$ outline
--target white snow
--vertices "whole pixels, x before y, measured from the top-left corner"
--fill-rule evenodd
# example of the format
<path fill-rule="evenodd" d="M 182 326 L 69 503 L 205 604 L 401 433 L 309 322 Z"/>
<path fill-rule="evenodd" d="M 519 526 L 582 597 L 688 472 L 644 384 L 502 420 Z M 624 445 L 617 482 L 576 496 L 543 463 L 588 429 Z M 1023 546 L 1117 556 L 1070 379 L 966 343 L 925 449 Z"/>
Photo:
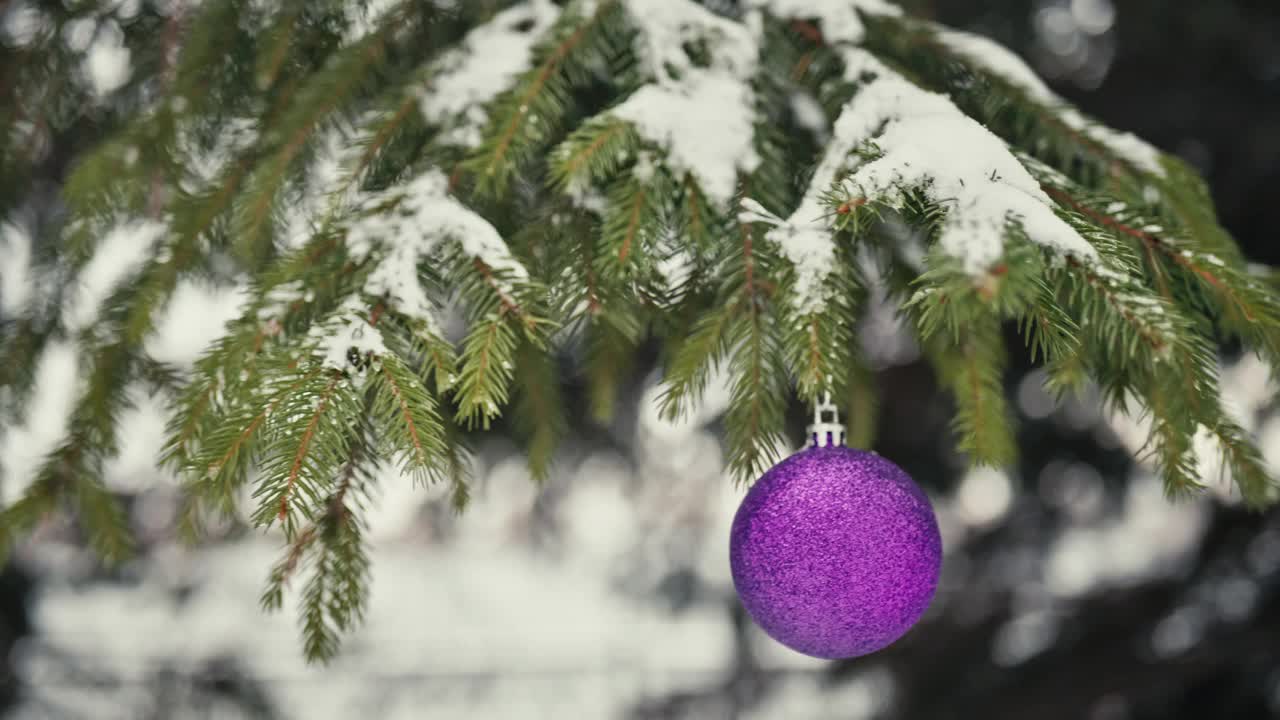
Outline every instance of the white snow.
<path fill-rule="evenodd" d="M 559 16 L 559 9 L 548 0 L 530 0 L 507 9 L 468 33 L 459 47 L 449 52 L 429 79 L 420 99 L 421 113 L 433 125 L 447 126 L 456 119 L 461 120 L 445 137 L 465 147 L 477 147 L 487 117 L 484 106 L 509 87 L 516 78 L 530 68 L 533 48 Z"/>
<path fill-rule="evenodd" d="M 386 295 L 399 312 L 427 322 L 430 330 L 438 333 L 435 308 L 420 280 L 417 268 L 420 261 L 433 257 L 445 242 L 457 242 L 466 254 L 479 260 L 493 270 L 493 279 L 499 291 L 509 295 L 513 290 L 512 283 L 527 279 L 527 271 L 512 255 L 497 230 L 485 219 L 448 195 L 448 178 L 437 170 L 430 170 L 405 185 L 365 196 L 360 205 L 370 213 L 350 223 L 346 241 L 352 255 L 361 260 L 377 249 L 381 254 L 364 290 L 373 295 Z M 396 203 L 390 210 L 382 209 L 390 203 Z"/>
<path fill-rule="evenodd" d="M 411 317 L 426 320 L 433 334 L 440 334 L 435 319 L 436 309 L 420 282 L 418 273 L 419 249 L 409 244 L 395 244 L 368 278 L 366 289 L 372 295 L 386 295 L 397 310 Z"/>
<path fill-rule="evenodd" d="M 0 222 L 0 317 L 12 317 L 22 312 L 30 300 L 32 295 L 31 268 L 31 238 L 26 229 L 14 223 Z"/>
<path fill-rule="evenodd" d="M 824 39 L 828 43 L 848 42 L 853 43 L 859 42 L 864 38 L 865 29 L 859 14 L 898 16 L 902 14 L 901 8 L 885 0 L 749 0 L 746 6 L 766 11 L 776 17 L 784 19 L 817 20 L 820 24 Z"/>
<path fill-rule="evenodd" d="M 288 314 L 290 305 L 298 301 L 309 302 L 308 292 L 301 281 L 296 280 L 277 285 L 266 291 L 258 311 L 257 316 L 259 322 L 267 322 L 274 318 L 278 319 Z"/>
<path fill-rule="evenodd" d="M 776 226 L 784 223 L 782 219 L 768 210 L 756 200 L 749 198 L 744 198 L 740 203 L 740 209 L 737 218 L 740 223 L 750 223 L 761 222 Z"/>
<path fill-rule="evenodd" d="M 812 133 L 819 144 L 824 144 L 830 139 L 830 131 L 825 113 L 820 104 L 808 92 L 792 92 L 789 98 L 792 113 L 798 125 Z"/>
<path fill-rule="evenodd" d="M 47 453 L 53 450 L 65 434 L 77 392 L 78 358 L 74 343 L 58 340 L 50 343 L 38 359 L 32 394 L 28 401 L 28 412 L 21 425 L 7 425 L 0 428 L 0 464 L 3 468 L 0 478 L 0 502 L 8 503 L 21 494 L 34 478 L 34 474 Z"/>
<path fill-rule="evenodd" d="M 79 53 L 87 50 L 97 28 L 96 18 L 86 18 L 82 17 L 66 22 L 63 27 L 63 38 L 66 45 L 71 51 Z"/>
<path fill-rule="evenodd" d="M 1005 237 L 1013 223 L 1020 225 L 1032 241 L 1058 253 L 1091 262 L 1098 258 L 1093 247 L 1053 211 L 1054 204 L 1002 140 L 958 109 L 947 97 L 920 89 L 859 48 L 843 50 L 847 76 L 874 75 L 843 108 L 833 130 L 833 136 L 802 201 L 790 218 L 767 233 L 796 269 L 795 302 L 802 315 L 820 311 L 830 298 L 824 282 L 834 264 L 834 248 L 823 195 L 837 182 L 849 196 L 899 205 L 907 190 L 920 190 L 948 210 L 938 243 L 943 250 L 959 260 L 966 272 L 980 273 L 1002 257 Z M 851 154 L 867 141 L 873 141 L 881 154 L 847 174 Z"/>
<path fill-rule="evenodd" d="M 135 493 L 153 486 L 159 481 L 169 479 L 169 473 L 158 469 L 156 460 L 160 455 L 166 435 L 166 425 L 172 409 L 166 396 L 150 392 L 140 384 L 134 383 L 128 390 L 128 405 L 119 415 L 116 424 L 119 437 L 131 439 L 122 444 L 119 452 L 107 458 L 103 464 L 102 479 L 105 486 L 114 492 Z"/>
<path fill-rule="evenodd" d="M 348 3 L 346 9 L 348 24 L 343 40 L 345 44 L 349 45 L 376 31 L 390 12 L 406 2 L 406 0 L 366 0 L 359 3 Z M 269 2 L 268 7 L 276 4 Z"/>
<path fill-rule="evenodd" d="M 835 263 L 835 248 L 818 189 L 818 178 L 822 172 L 821 164 L 807 196 L 789 220 L 784 220 L 771 213 L 753 199 L 744 198 L 737 220 L 742 223 L 761 222 L 774 226 L 765 235 L 766 239 L 776 242 L 796 272 L 794 287 L 796 308 L 803 314 L 820 312 L 830 297 L 824 283 Z M 838 139 L 830 143 L 827 158 L 832 158 L 836 153 L 831 150 L 841 144 Z"/>
<path fill-rule="evenodd" d="M 609 112 L 631 123 L 640 135 L 666 149 L 666 163 L 675 172 L 692 174 L 708 198 L 725 208 L 736 191 L 738 174 L 752 172 L 761 162 L 754 148 L 754 97 L 748 82 L 756 70 L 759 52 L 756 40 L 745 26 L 716 15 L 688 0 L 625 0 L 628 12 L 638 31 L 635 43 L 646 71 L 654 80 Z M 683 48 L 684 43 L 705 41 L 710 59 L 709 67 L 696 67 Z"/>
<path fill-rule="evenodd" d="M 1002 470 L 989 467 L 978 467 L 969 470 L 964 476 L 954 496 L 954 501 L 956 514 L 968 527 L 990 527 L 1002 520 L 1011 509 L 1014 498 L 1013 485 L 1007 473 Z"/>
<path fill-rule="evenodd" d="M 370 352 L 376 357 L 388 353 L 380 331 L 359 315 L 364 309 L 358 302 L 348 302 L 343 312 L 329 322 L 313 327 L 309 335 L 318 342 L 314 355 L 323 359 L 324 366 L 342 370 L 348 367 L 348 353 L 353 347 L 363 359 Z"/>
<path fill-rule="evenodd" d="M 690 0 L 623 0 L 630 19 L 639 32 L 635 39 L 636 49 L 650 76 L 674 80 L 673 73 L 681 75 L 696 70 L 717 70 L 740 77 L 749 77 L 756 69 L 758 58 L 757 42 L 743 25 L 715 14 Z M 684 49 L 684 43 L 706 42 L 710 57 L 710 68 L 697 68 Z"/>
<path fill-rule="evenodd" d="M 652 178 L 657 169 L 653 154 L 647 151 L 640 151 L 637 154 L 632 173 L 636 180 L 642 183 L 648 183 Z"/>
<path fill-rule="evenodd" d="M 100 242 L 92 257 L 75 280 L 76 285 L 63 309 L 63 321 L 68 330 L 77 331 L 87 328 L 96 320 L 102 304 L 114 289 L 131 274 L 137 271 L 151 254 L 156 243 L 167 230 L 167 226 L 156 220 L 127 220 L 109 230 Z"/>
<path fill-rule="evenodd" d="M 99 26 L 93 43 L 87 51 L 84 63 L 84 70 L 92 88 L 99 97 L 105 96 L 125 84 L 128 80 L 132 71 L 130 50 L 124 45 L 124 34 L 113 20 L 106 20 Z"/>
<path fill-rule="evenodd" d="M 181 366 L 191 366 L 206 347 L 225 333 L 225 324 L 241 315 L 248 291 L 243 285 L 220 287 L 201 282 L 185 280 L 179 283 L 157 322 L 156 331 L 146 342 L 146 352 L 152 359 Z"/>
<path fill-rule="evenodd" d="M 640 134 L 667 149 L 666 163 L 674 170 L 692 174 L 707 197 L 721 207 L 726 207 L 736 191 L 739 173 L 751 173 L 761 162 L 753 146 L 753 126 L 752 95 L 749 88 L 738 79 L 710 73 L 693 73 L 680 84 L 649 85 L 640 89 L 612 113 L 632 123 Z"/>
<path fill-rule="evenodd" d="M 141 0 L 111 0 L 104 9 L 113 12 L 116 18 L 122 21 L 128 21 L 136 17 L 141 8 Z M 164 7 L 165 3 L 156 3 L 158 11 L 167 16 L 172 13 L 170 9 Z"/>
<path fill-rule="evenodd" d="M 866 87 L 837 124 L 837 135 L 851 129 L 863 138 L 885 119 L 890 122 L 875 142 L 884 155 L 858 168 L 845 184 L 858 190 L 857 196 L 901 201 L 903 189 L 918 188 L 948 210 L 938 242 L 943 251 L 959 259 L 967 272 L 979 274 L 1003 255 L 1004 240 L 1012 221 L 1020 224 L 1033 242 L 1079 259 L 1096 260 L 1096 250 L 1053 211 L 1053 203 L 1000 139 L 958 110 L 944 96 L 929 93 L 907 83 L 881 80 Z"/>
<path fill-rule="evenodd" d="M 52 26 L 52 20 L 46 13 L 27 2 L 15 2 L 0 14 L 0 44 L 22 47 L 32 44 Z"/>
<path fill-rule="evenodd" d="M 1111 0 L 1071 0 L 1071 12 L 1077 26 L 1082 30 L 1090 34 L 1097 35 L 1104 33 L 1114 25 L 1117 13 L 1116 9 Z"/>
<path fill-rule="evenodd" d="M 1160 151 L 1131 133 L 1117 131 L 1093 122 L 1056 95 L 1016 53 L 988 38 L 977 34 L 936 27 L 937 38 L 954 51 L 1024 91 L 1030 98 L 1051 108 L 1056 116 L 1070 128 L 1101 144 L 1139 169 L 1157 176 L 1164 176 L 1165 172 L 1160 157 Z"/>

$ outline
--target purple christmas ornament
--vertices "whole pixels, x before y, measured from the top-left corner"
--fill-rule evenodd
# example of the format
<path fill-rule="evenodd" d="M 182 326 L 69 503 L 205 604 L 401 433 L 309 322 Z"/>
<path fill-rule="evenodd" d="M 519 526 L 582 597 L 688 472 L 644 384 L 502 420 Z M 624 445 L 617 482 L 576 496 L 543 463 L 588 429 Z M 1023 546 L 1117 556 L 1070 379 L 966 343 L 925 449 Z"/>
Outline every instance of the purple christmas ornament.
<path fill-rule="evenodd" d="M 749 615 L 775 640 L 797 651 L 820 658 L 846 658 L 869 654 L 893 643 L 918 621 L 933 597 L 939 577 L 942 549 L 936 518 L 927 497 L 901 468 L 876 454 L 834 445 L 813 447 L 789 457 L 768 471 L 750 490 L 736 513 L 731 532 L 730 561 L 735 587 Z M 832 442 L 841 435 L 823 435 Z"/>

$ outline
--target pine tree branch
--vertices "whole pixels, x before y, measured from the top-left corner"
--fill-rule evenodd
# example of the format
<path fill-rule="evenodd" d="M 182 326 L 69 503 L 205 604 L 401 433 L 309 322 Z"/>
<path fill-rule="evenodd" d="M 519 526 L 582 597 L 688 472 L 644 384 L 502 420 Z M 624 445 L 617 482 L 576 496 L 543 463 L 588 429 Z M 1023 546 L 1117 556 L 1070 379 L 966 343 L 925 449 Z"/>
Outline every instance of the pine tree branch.
<path fill-rule="evenodd" d="M 216 462 L 208 466 L 206 473 L 211 477 L 221 474 L 225 466 L 234 458 L 267 418 L 279 403 L 307 382 L 317 376 L 322 371 L 315 369 L 297 380 L 285 390 L 277 394 L 252 420 L 239 434 L 231 445 Z"/>
<path fill-rule="evenodd" d="M 507 156 L 518 131 L 528 119 L 530 106 L 536 96 L 541 93 L 553 76 L 594 27 L 604 17 L 605 13 L 617 0 L 604 0 L 586 22 L 580 25 L 566 38 L 559 43 L 537 68 L 528 84 L 520 94 L 513 113 L 501 125 L 492 151 L 487 153 L 488 157 L 483 167 L 483 177 L 503 177 L 503 173 L 499 172 L 506 162 Z"/>
<path fill-rule="evenodd" d="M 0 552 L 62 504 L 76 511 L 92 544 L 115 558 L 128 552 L 128 521 L 100 475 L 123 440 L 118 427 L 134 382 L 155 393 L 171 393 L 179 372 L 146 356 L 145 344 L 179 283 L 195 275 L 248 277 L 250 301 L 199 361 L 167 427 L 163 459 L 191 473 L 184 523 L 194 526 L 204 506 L 227 512 L 252 471 L 256 524 L 283 523 L 287 539 L 262 603 L 279 608 L 289 579 L 307 573 L 299 597 L 304 648 L 311 659 L 329 659 L 365 607 L 368 581 L 362 506 L 383 458 L 423 483 L 447 479 L 455 509 L 467 503 L 469 458 L 462 424 L 487 427 L 505 415 L 542 479 L 568 426 L 561 374 L 585 379 L 592 419 L 610 422 L 621 386 L 654 347 L 664 367 L 661 414 L 686 416 L 722 369 L 731 401 L 724 422 L 729 469 L 750 481 L 787 446 L 787 406 L 830 390 L 850 419 L 849 443 L 869 447 L 875 430 L 876 374 L 858 354 L 857 323 L 875 286 L 903 309 L 955 406 L 956 445 L 975 462 L 1012 463 L 1016 453 L 1005 383 L 1004 322 L 1016 322 L 1054 393 L 1093 381 L 1109 409 L 1135 409 L 1151 421 L 1147 447 L 1173 495 L 1201 486 L 1195 436 L 1214 440 L 1246 501 L 1259 506 L 1279 499 L 1254 442 L 1221 405 L 1216 338 L 1233 335 L 1274 364 L 1280 359 L 1280 300 L 1218 224 L 1205 186 L 1186 165 L 1092 123 L 970 36 L 947 35 L 927 23 L 864 12 L 861 38 L 773 4 L 759 27 L 732 27 L 742 18 L 689 0 L 670 4 L 674 30 L 618 0 L 462 4 L 446 13 L 430 3 L 399 3 L 370 27 L 346 7 L 293 2 L 266 9 L 238 0 L 206 0 L 194 17 L 154 18 L 155 37 L 129 37 L 136 73 L 104 108 L 110 135 L 88 144 L 61 190 L 71 222 L 51 222 L 37 270 L 52 279 L 25 317 L 5 326 L 0 376 L 5 412 L 23 416 L 42 349 L 72 334 L 84 345 L 88 378 L 73 404 L 71 427 L 23 496 L 0 514 Z M 146 215 L 168 224 L 151 257 L 103 301 L 98 323 L 84 329 L 61 326 L 66 270 L 88 273 L 106 231 Z M 697 90 L 698 79 L 730 82 L 744 97 L 741 122 L 660 132 L 620 110 L 654 91 Z M 27 78 L 2 69 L 3 115 L 55 136 L 51 110 L 83 105 L 71 72 Z M 0 208 L 26 199 L 30 133 L 12 133 L 1 165 Z M 709 196 L 710 152 L 728 138 L 698 136 L 719 129 L 750 140 L 718 170 L 739 173 Z M 455 305 L 463 311 L 466 336 L 455 349 L 438 312 Z M 275 258 L 277 226 L 311 233 L 304 246 Z M 505 43 L 503 62 L 480 67 L 475 52 L 495 38 Z M 725 194 L 756 202 L 747 225 Z M 61 42 L 50 67 L 73 67 Z M 331 155 L 325 140 L 341 138 L 353 147 Z M 25 88 L 48 77 L 39 99 Z M 23 69 L 40 58 L 20 52 Z"/>
<path fill-rule="evenodd" d="M 289 501 L 295 487 L 315 434 L 317 425 L 324 413 L 330 398 L 337 384 L 341 378 L 336 374 L 330 381 L 324 392 L 320 397 L 319 402 L 299 442 L 286 482 L 279 504 L 278 518 L 283 522 L 289 515 Z"/>
<path fill-rule="evenodd" d="M 640 187 L 632 198 L 625 231 L 618 253 L 618 261 L 619 265 L 625 266 L 637 233 L 639 229 L 646 198 L 646 191 L 644 187 Z"/>

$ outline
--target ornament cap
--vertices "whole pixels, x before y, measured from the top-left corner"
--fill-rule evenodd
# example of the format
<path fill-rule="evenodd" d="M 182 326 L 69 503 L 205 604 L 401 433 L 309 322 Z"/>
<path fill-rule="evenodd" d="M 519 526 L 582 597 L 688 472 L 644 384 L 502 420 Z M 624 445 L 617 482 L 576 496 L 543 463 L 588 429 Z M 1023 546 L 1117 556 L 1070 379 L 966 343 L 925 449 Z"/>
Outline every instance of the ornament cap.
<path fill-rule="evenodd" d="M 846 426 L 839 422 L 839 408 L 831 401 L 830 392 L 825 392 L 820 400 L 816 400 L 814 407 L 814 423 L 807 428 L 811 448 L 844 446 L 846 441 Z"/>

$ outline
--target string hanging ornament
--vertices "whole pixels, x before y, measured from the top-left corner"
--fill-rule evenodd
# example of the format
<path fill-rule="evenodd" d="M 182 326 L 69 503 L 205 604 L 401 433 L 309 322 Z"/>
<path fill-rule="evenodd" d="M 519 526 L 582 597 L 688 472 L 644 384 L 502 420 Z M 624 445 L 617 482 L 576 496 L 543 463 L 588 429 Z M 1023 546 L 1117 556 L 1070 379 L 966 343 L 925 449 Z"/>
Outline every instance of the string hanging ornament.
<path fill-rule="evenodd" d="M 735 588 L 748 614 L 771 638 L 801 653 L 827 659 L 856 657 L 883 649 L 903 636 L 923 616 L 935 593 L 941 568 L 942 546 L 935 514 L 926 495 L 903 469 L 876 453 L 845 447 L 846 432 L 828 392 L 815 405 L 808 446 L 772 467 L 748 491 L 735 516 L 730 535 L 730 562 Z"/>

